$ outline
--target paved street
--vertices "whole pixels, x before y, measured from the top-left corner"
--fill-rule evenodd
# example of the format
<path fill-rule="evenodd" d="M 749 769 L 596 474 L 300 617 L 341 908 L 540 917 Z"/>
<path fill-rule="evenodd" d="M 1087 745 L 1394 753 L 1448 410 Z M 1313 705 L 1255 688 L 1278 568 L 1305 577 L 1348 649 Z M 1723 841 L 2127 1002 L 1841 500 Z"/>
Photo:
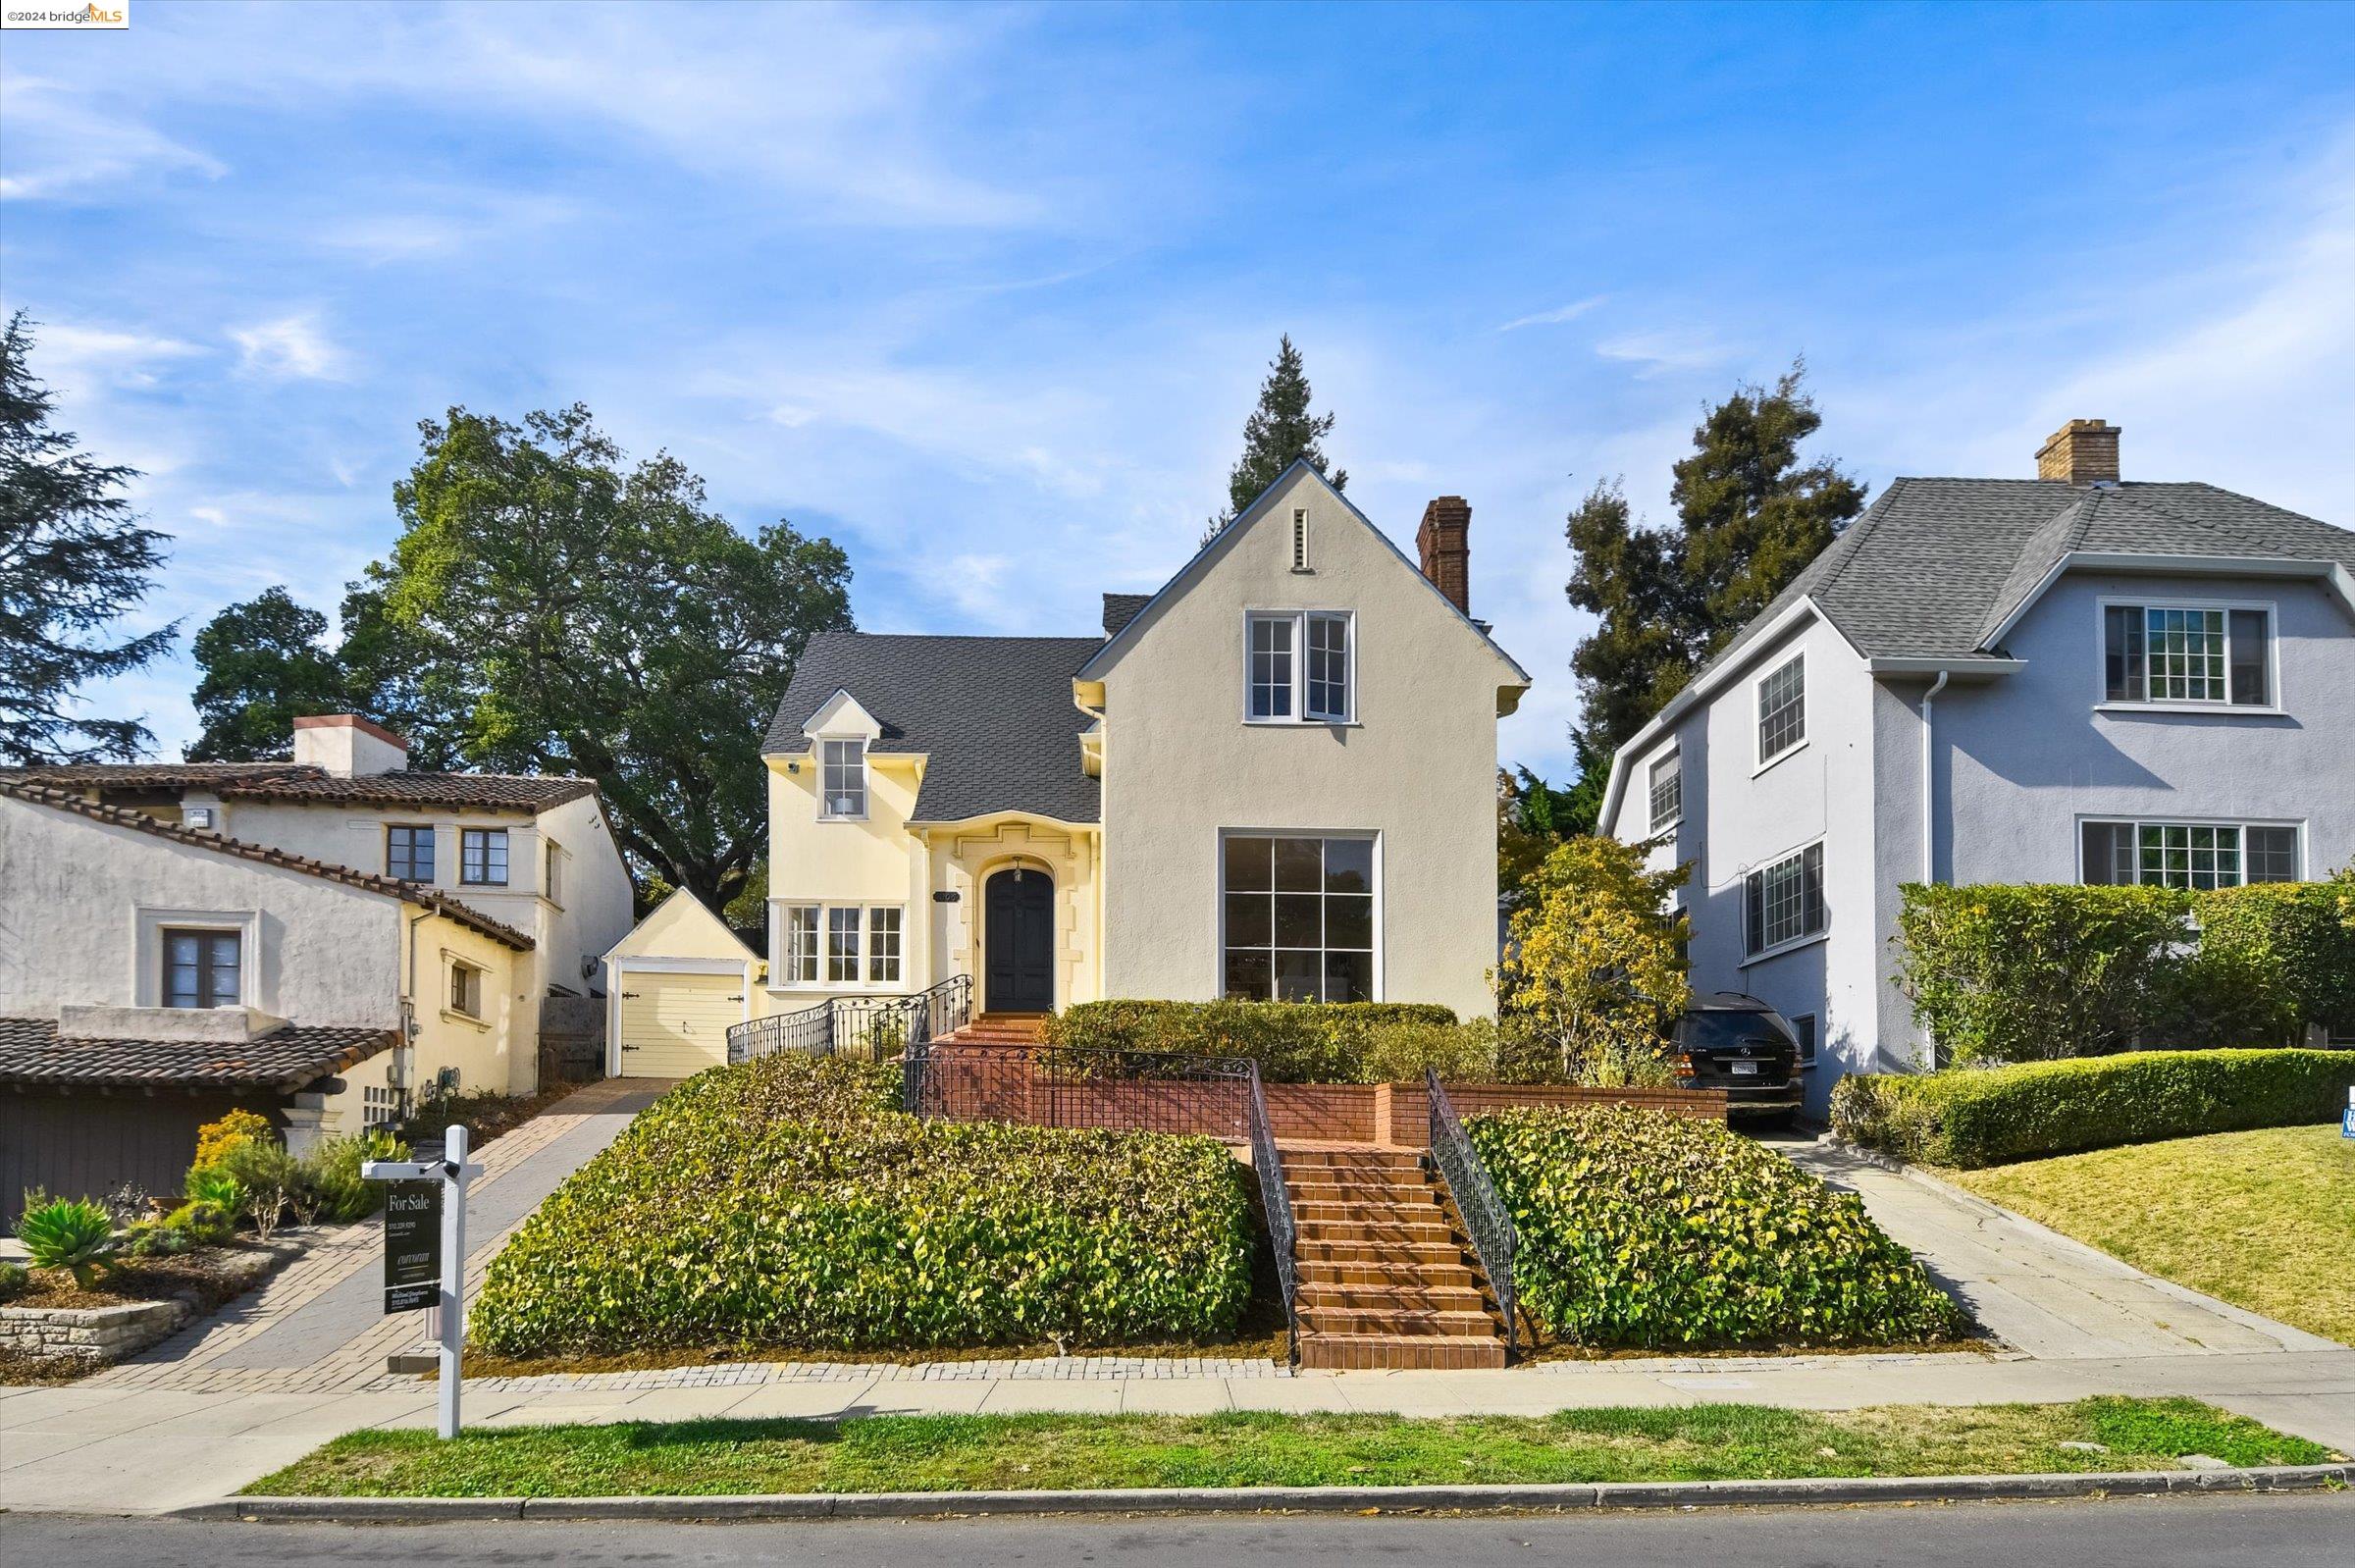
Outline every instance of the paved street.
<path fill-rule="evenodd" d="M 787 1565 L 791 1568 L 880 1568 L 901 1564 L 1002 1568 L 1111 1562 L 1134 1568 L 1198 1568 L 1202 1563 L 1306 1565 L 1443 1561 L 1466 1568 L 1560 1561 L 1627 1568 L 1782 1568 L 1803 1563 L 1817 1568 L 1982 1568 L 1990 1562 L 2085 1568 L 2342 1568 L 2355 1531 L 2355 1495 L 2304 1494 L 2242 1498 L 2114 1499 L 2085 1502 L 1433 1519 L 1334 1517 L 817 1523 L 805 1525 L 576 1525 L 555 1523 L 348 1528 L 27 1517 L 8 1521 L 9 1549 L 24 1560 L 90 1568 L 150 1568 L 160 1561 L 196 1568 L 327 1562 L 348 1565 L 480 1564 Z"/>

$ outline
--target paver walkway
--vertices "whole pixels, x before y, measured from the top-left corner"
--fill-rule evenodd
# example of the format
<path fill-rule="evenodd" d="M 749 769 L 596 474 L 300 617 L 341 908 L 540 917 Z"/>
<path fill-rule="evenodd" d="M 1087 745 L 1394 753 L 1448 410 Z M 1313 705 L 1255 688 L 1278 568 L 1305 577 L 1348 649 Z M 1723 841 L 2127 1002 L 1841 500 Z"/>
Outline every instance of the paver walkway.
<path fill-rule="evenodd" d="M 373 1220 L 333 1230 L 258 1291 L 143 1353 L 86 1381 L 82 1386 L 171 1388 L 199 1392 L 246 1389 L 295 1393 L 383 1385 L 387 1356 L 427 1339 L 431 1313 L 382 1314 L 381 1225 Z M 666 1079 L 609 1079 L 585 1086 L 484 1148 L 479 1159 L 485 1173 L 469 1186 L 469 1296 L 508 1233 L 570 1175 L 616 1136 L 640 1111 L 670 1086 Z"/>
<path fill-rule="evenodd" d="M 2173 1285 L 1939 1181 L 1889 1170 L 1832 1144 L 1792 1138 L 1768 1140 L 1794 1162 L 1827 1181 L 1858 1193 L 1872 1218 L 1971 1310 L 1983 1328 L 2015 1349 L 2039 1360 L 2268 1353 L 2339 1350 L 2336 1343 Z"/>

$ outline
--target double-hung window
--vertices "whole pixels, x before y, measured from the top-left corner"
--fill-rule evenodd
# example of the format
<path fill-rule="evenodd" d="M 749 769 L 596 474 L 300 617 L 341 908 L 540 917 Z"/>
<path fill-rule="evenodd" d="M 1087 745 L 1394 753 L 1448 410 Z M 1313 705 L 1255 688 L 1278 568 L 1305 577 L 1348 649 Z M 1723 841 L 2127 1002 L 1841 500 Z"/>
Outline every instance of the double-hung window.
<path fill-rule="evenodd" d="M 2150 885 L 2203 890 L 2262 882 L 2285 882 L 2299 880 L 2300 836 L 2296 826 L 2253 823 L 2087 820 L 2081 826 L 2081 881 L 2093 885 Z"/>
<path fill-rule="evenodd" d="M 1665 757 L 1651 763 L 1648 770 L 1649 821 L 1648 830 L 1657 834 L 1681 820 L 1681 753 L 1672 752 Z"/>
<path fill-rule="evenodd" d="M 1262 723 L 1296 722 L 1346 723 L 1354 720 L 1354 630 L 1352 614 L 1341 611 L 1251 612 L 1246 625 L 1247 691 L 1245 711 L 1249 720 Z"/>
<path fill-rule="evenodd" d="M 821 819 L 855 819 L 866 817 L 867 811 L 864 741 L 857 739 L 837 740 L 821 740 Z"/>
<path fill-rule="evenodd" d="M 2111 703 L 2268 707 L 2274 706 L 2272 659 L 2274 636 L 2272 609 L 2262 606 L 2104 602 L 2102 607 L 2104 698 Z"/>
<path fill-rule="evenodd" d="M 1751 958 L 1822 934 L 1828 926 L 1824 898 L 1822 845 L 1816 844 L 1748 873 L 1745 879 L 1745 956 Z"/>
<path fill-rule="evenodd" d="M 547 840 L 544 847 L 544 871 L 543 896 L 550 903 L 560 906 L 562 902 L 562 865 L 564 854 L 559 844 L 552 840 Z"/>
<path fill-rule="evenodd" d="M 867 979 L 869 984 L 897 985 L 901 980 L 902 939 L 902 910 L 895 906 L 871 907 L 868 913 Z"/>
<path fill-rule="evenodd" d="M 862 910 L 855 906 L 830 908 L 827 912 L 826 980 L 831 984 L 857 984 L 860 979 Z"/>
<path fill-rule="evenodd" d="M 161 933 L 162 969 L 161 988 L 162 1006 L 178 1009 L 202 1009 L 236 1005 L 240 1001 L 241 933 L 235 930 L 166 928 Z"/>
<path fill-rule="evenodd" d="M 783 909 L 782 943 L 778 966 L 778 979 L 785 984 L 815 984 L 818 979 L 822 909 L 813 905 L 795 905 Z"/>
<path fill-rule="evenodd" d="M 429 825 L 393 824 L 387 828 L 387 875 L 397 880 L 431 884 L 435 878 L 435 829 Z"/>
<path fill-rule="evenodd" d="M 1756 685 L 1757 731 L 1756 763 L 1761 768 L 1804 744 L 1806 738 L 1805 679 L 1805 654 L 1796 655 L 1761 678 Z"/>
<path fill-rule="evenodd" d="M 478 1020 L 483 1017 L 482 980 L 484 971 L 466 963 L 453 961 L 449 967 L 450 985 L 449 1008 L 453 1012 Z"/>
<path fill-rule="evenodd" d="M 504 886 L 508 880 L 508 837 L 506 829 L 462 829 L 460 878 L 462 883 L 472 885 Z"/>
<path fill-rule="evenodd" d="M 1371 836 L 1289 836 L 1228 834 L 1222 843 L 1224 926 L 1223 994 L 1236 999 L 1343 1002 L 1376 1000 L 1375 842 Z"/>

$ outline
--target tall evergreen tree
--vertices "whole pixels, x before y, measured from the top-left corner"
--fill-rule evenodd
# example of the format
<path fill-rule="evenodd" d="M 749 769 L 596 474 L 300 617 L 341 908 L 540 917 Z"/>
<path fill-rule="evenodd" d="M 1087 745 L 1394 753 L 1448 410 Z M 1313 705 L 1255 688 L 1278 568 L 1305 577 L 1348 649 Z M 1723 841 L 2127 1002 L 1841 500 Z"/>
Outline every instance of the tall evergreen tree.
<path fill-rule="evenodd" d="M 1329 460 L 1320 444 L 1334 429 L 1335 415 L 1311 413 L 1312 393 L 1301 354 L 1286 334 L 1281 339 L 1279 352 L 1261 386 L 1257 403 L 1243 425 L 1244 449 L 1230 473 L 1229 508 L 1210 522 L 1206 539 L 1242 510 L 1296 460 L 1304 459 L 1338 490 L 1346 489 L 1346 470 L 1329 471 Z"/>
<path fill-rule="evenodd" d="M 55 397 L 30 372 L 31 324 L 21 310 L 0 331 L 0 764 L 135 758 L 153 739 L 135 718 L 85 718 L 77 712 L 81 685 L 140 668 L 165 652 L 176 634 L 176 626 L 120 638 L 111 624 L 141 601 L 164 555 L 165 535 L 139 525 L 122 491 L 137 472 L 126 466 L 101 464 L 78 449 L 78 437 L 49 425 Z"/>
<path fill-rule="evenodd" d="M 1569 518 L 1567 534 L 1577 561 L 1567 591 L 1572 603 L 1598 614 L 1601 623 L 1573 653 L 1585 718 L 1578 740 L 1607 764 L 1607 758 L 1863 509 L 1867 490 L 1826 458 L 1801 465 L 1798 447 L 1820 427 L 1821 417 L 1804 388 L 1804 361 L 1766 388 L 1744 386 L 1708 411 L 1694 432 L 1695 452 L 1674 465 L 1671 495 L 1680 526 L 1664 530 L 1637 525 L 1617 483 L 1598 484 Z"/>
<path fill-rule="evenodd" d="M 229 605 L 197 631 L 190 648 L 201 676 L 192 701 L 204 729 L 185 755 L 193 761 L 281 760 L 291 756 L 291 720 L 298 715 L 342 711 L 350 705 L 338 655 L 326 643 L 329 622 L 323 614 L 297 602 L 283 586 L 270 588 L 253 600 Z"/>

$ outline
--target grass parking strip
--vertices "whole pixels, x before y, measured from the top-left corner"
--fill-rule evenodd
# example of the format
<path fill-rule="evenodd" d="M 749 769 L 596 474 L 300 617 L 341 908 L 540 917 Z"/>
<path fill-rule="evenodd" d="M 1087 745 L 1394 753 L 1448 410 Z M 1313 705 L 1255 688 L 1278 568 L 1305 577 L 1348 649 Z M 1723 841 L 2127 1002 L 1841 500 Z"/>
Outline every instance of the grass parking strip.
<path fill-rule="evenodd" d="M 1571 1410 L 1548 1416 L 1434 1419 L 1241 1412 L 1202 1416 L 965 1415 L 545 1426 L 475 1431 L 445 1444 L 427 1432 L 371 1430 L 346 1435 L 246 1489 L 247 1494 L 362 1497 L 554 1497 L 1282 1486 L 1289 1487 L 1624 1482 L 2166 1470 L 2198 1453 L 2240 1467 L 2319 1463 L 2334 1457 L 2328 1449 L 2192 1400 L 2099 1397 L 2059 1405 L 1888 1406 L 1830 1414 L 1732 1404 Z"/>

